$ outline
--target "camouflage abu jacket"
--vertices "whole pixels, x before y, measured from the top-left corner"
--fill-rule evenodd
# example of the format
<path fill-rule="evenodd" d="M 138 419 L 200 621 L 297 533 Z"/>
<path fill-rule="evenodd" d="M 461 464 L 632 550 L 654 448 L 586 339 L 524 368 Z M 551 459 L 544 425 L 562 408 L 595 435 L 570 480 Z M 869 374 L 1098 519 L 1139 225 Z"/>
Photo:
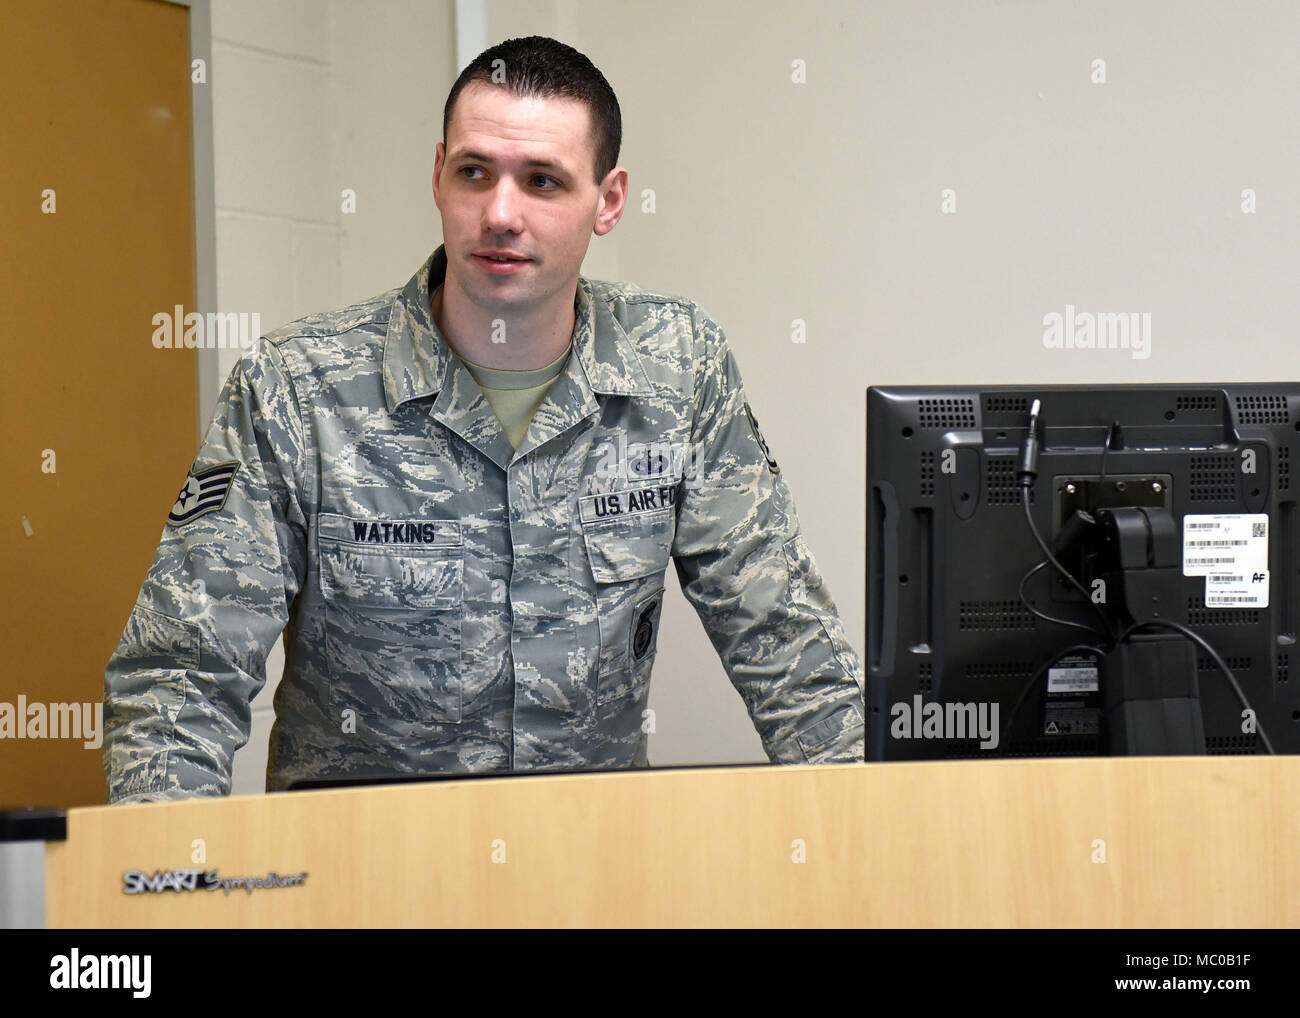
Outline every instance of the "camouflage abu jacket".
<path fill-rule="evenodd" d="M 774 763 L 845 762 L 863 759 L 863 673 L 799 528 L 791 495 L 745 400 L 741 377 L 721 329 L 692 302 L 617 283 L 579 279 L 572 355 L 514 451 L 489 404 L 432 319 L 429 296 L 446 275 L 441 246 L 406 286 L 344 309 L 300 319 L 257 340 L 225 382 L 214 420 L 173 507 L 136 605 L 106 670 L 104 759 L 110 802 L 230 793 L 233 753 L 250 738 L 251 701 L 264 683 L 266 655 L 284 630 L 287 666 L 275 696 L 266 788 L 275 791 L 302 777 L 645 766 L 644 718 L 669 558 Z"/>

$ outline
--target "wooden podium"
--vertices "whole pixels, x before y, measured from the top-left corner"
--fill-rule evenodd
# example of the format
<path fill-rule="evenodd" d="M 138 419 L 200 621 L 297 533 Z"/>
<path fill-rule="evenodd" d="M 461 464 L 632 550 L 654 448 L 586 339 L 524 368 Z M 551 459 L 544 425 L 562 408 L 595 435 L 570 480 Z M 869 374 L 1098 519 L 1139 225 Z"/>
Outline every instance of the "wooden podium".
<path fill-rule="evenodd" d="M 749 766 L 479 778 L 69 810 L 66 839 L 45 848 L 46 922 L 51 927 L 1297 927 L 1300 916 L 1300 757 L 1050 759 L 811 766 Z M 170 870 L 216 871 L 219 879 L 307 876 L 284 886 L 126 894 L 124 873 L 137 870 L 150 878 Z"/>

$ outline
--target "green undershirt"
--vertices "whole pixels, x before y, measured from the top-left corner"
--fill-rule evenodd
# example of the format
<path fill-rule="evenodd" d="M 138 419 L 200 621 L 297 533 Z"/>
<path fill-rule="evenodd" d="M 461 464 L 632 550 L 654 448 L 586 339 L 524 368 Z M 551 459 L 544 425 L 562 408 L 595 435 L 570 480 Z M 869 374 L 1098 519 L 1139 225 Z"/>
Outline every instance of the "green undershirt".
<path fill-rule="evenodd" d="M 517 448 L 526 434 L 532 419 L 552 385 L 563 371 L 571 349 L 571 344 L 560 356 L 549 364 L 537 369 L 518 370 L 490 368 L 471 361 L 457 354 L 485 395 L 513 448 Z M 575 294 L 575 313 L 579 303 Z M 434 291 L 434 297 L 441 288 L 441 284 Z"/>
<path fill-rule="evenodd" d="M 562 372 L 570 352 L 569 347 L 555 360 L 542 368 L 526 370 L 494 369 L 460 358 L 482 390 L 514 448 L 519 446 L 535 413 L 551 387 Z"/>

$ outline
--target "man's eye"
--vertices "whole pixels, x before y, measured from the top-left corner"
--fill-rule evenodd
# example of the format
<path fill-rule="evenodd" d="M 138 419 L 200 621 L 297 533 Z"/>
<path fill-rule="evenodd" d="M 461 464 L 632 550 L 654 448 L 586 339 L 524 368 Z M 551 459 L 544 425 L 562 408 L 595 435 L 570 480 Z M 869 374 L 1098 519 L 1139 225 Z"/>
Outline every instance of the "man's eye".
<path fill-rule="evenodd" d="M 534 180 L 547 180 L 552 182 L 557 187 L 559 186 L 559 182 L 548 176 L 538 174 L 533 177 Z M 556 188 L 543 188 L 543 190 L 550 190 Z"/>
<path fill-rule="evenodd" d="M 461 168 L 457 172 L 462 174 L 468 171 L 474 170 L 478 170 L 481 168 L 474 166 L 466 166 Z"/>

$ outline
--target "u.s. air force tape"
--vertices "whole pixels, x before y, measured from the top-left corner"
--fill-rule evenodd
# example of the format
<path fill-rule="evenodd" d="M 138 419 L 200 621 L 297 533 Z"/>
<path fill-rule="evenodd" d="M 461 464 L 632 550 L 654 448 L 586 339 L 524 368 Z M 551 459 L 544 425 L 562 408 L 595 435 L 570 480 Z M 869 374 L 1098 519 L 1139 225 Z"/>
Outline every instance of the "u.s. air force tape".
<path fill-rule="evenodd" d="M 743 406 L 756 440 L 772 473 L 778 474 L 780 469 L 765 440 L 758 426 L 752 410 L 746 400 Z"/>
<path fill-rule="evenodd" d="M 585 497 L 579 500 L 579 520 L 585 524 L 608 518 L 621 518 L 671 509 L 677 505 L 677 480 L 670 483 L 643 486 L 635 489 L 616 491 Z"/>
<path fill-rule="evenodd" d="M 224 504 L 239 466 L 238 461 L 229 461 L 198 471 L 191 470 L 186 479 L 168 516 L 168 525 L 180 526 L 208 513 L 219 510 Z"/>

